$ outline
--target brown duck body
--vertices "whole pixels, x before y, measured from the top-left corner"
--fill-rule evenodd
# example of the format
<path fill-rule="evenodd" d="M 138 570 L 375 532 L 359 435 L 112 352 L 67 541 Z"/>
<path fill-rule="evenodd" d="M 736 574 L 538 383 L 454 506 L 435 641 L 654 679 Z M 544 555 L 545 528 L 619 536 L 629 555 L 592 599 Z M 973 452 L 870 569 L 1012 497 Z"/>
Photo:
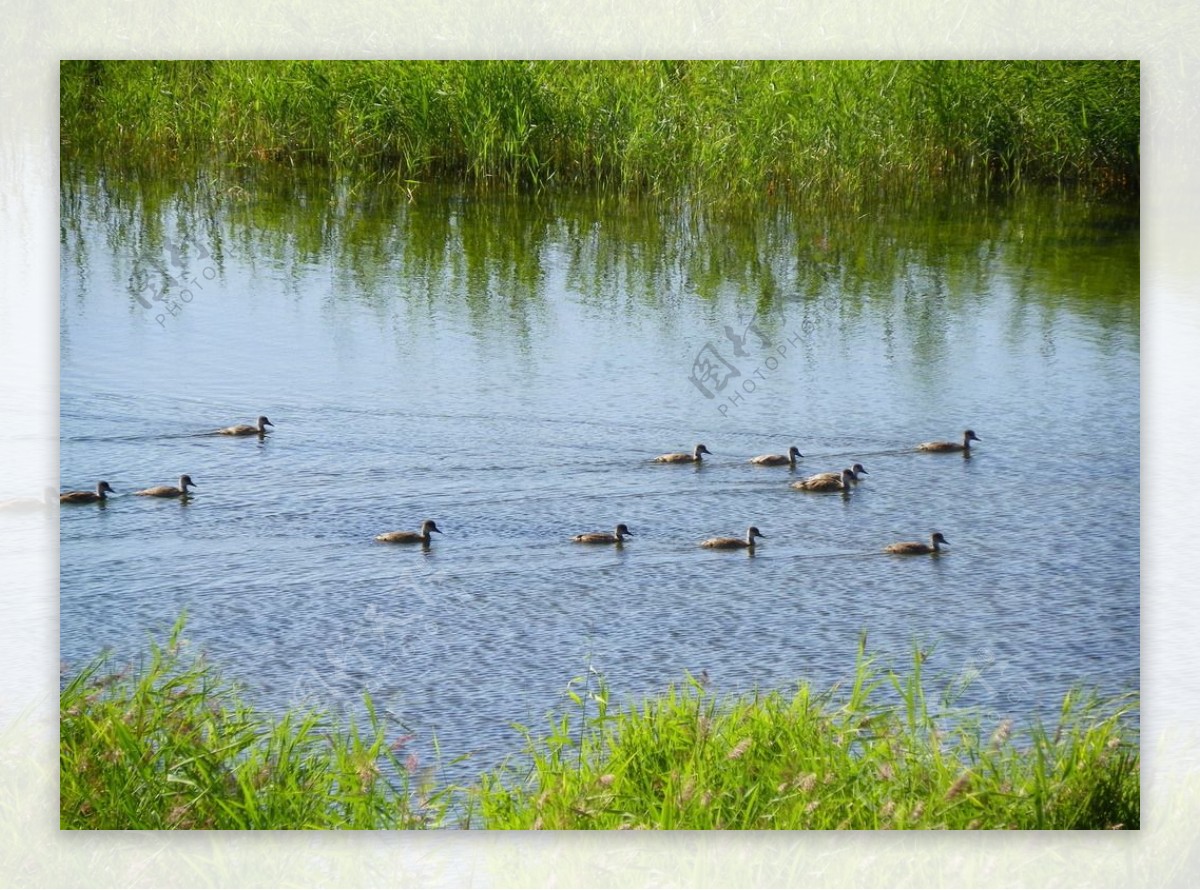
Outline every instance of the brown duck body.
<path fill-rule="evenodd" d="M 257 426 L 247 425 L 237 425 L 221 429 L 217 431 L 218 434 L 232 436 L 247 436 L 254 435 L 263 436 L 267 433 L 266 426 L 275 426 L 266 416 L 260 416 L 257 421 Z"/>
<path fill-rule="evenodd" d="M 940 532 L 934 532 L 931 536 L 931 544 L 926 544 L 922 542 L 902 542 L 891 544 L 885 548 L 885 552 L 900 555 L 926 555 L 939 553 L 941 544 L 950 544 Z"/>
<path fill-rule="evenodd" d="M 95 491 L 74 491 L 66 492 L 60 495 L 60 504 L 89 503 L 104 501 L 108 493 L 116 493 L 106 481 L 100 480 Z"/>
<path fill-rule="evenodd" d="M 781 455 L 777 454 L 767 455 L 763 455 L 752 458 L 749 462 L 756 465 L 769 466 L 788 465 L 794 467 L 797 459 L 803 457 L 796 446 L 790 446 L 788 455 Z"/>
<path fill-rule="evenodd" d="M 766 538 L 754 525 L 748 529 L 746 539 L 727 537 L 718 537 L 705 540 L 699 545 L 704 548 L 715 549 L 754 549 L 756 545 L 755 537 Z"/>
<path fill-rule="evenodd" d="M 622 523 L 617 526 L 614 533 L 587 533 L 573 536 L 571 540 L 576 543 L 591 544 L 624 544 L 624 536 L 633 536 L 626 525 Z"/>
<path fill-rule="evenodd" d="M 180 477 L 180 483 L 178 487 L 170 486 L 160 486 L 138 491 L 134 494 L 141 496 L 164 498 L 173 498 L 186 497 L 191 494 L 188 490 L 189 486 L 196 487 L 190 476 L 185 474 Z"/>
<path fill-rule="evenodd" d="M 431 532 L 442 533 L 433 520 L 424 520 L 420 532 L 400 531 L 386 533 L 375 536 L 375 540 L 382 542 L 391 543 L 414 544 L 418 543 L 428 546 L 431 541 Z"/>
<path fill-rule="evenodd" d="M 829 472 L 816 474 L 801 481 L 805 483 L 828 480 L 839 484 L 833 490 L 840 490 L 840 484 L 843 478 L 843 472 Z M 852 477 L 850 481 L 854 483 L 860 481 L 859 477 L 864 474 L 868 474 L 861 463 L 856 463 L 850 469 Z M 797 483 L 796 487 L 800 487 Z"/>
<path fill-rule="evenodd" d="M 845 468 L 840 474 L 832 473 L 822 473 L 791 484 L 792 488 L 803 491 L 818 492 L 849 491 L 852 482 L 857 481 L 853 469 Z"/>
<path fill-rule="evenodd" d="M 701 462 L 703 454 L 711 454 L 704 444 L 698 444 L 693 452 L 670 453 L 661 455 L 654 459 L 655 462 L 670 463 L 696 463 Z"/>
<path fill-rule="evenodd" d="M 972 429 L 964 431 L 962 442 L 935 441 L 923 443 L 917 446 L 917 450 L 928 452 L 965 452 L 970 450 L 970 442 L 975 441 L 982 441 Z"/>

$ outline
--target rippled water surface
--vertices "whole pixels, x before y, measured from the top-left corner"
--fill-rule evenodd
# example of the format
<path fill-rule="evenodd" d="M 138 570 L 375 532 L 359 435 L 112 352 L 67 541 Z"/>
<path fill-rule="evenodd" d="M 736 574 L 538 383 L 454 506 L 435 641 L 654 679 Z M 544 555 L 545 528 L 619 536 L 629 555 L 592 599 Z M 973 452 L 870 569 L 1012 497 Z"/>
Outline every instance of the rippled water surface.
<path fill-rule="evenodd" d="M 189 640 L 264 706 L 354 707 L 361 693 L 449 756 L 472 752 L 467 776 L 521 747 L 512 721 L 539 723 L 570 679 L 594 664 L 624 700 L 703 671 L 721 691 L 838 681 L 851 670 L 861 630 L 882 659 L 901 666 L 914 644 L 935 649 L 927 667 L 940 677 L 974 676 L 967 700 L 1009 717 L 1051 714 L 1073 683 L 1119 693 L 1139 686 L 1138 236 L 1136 210 L 1061 198 L 900 208 L 840 216 L 772 211 L 717 223 L 680 211 L 582 201 L 426 197 L 310 180 L 134 182 L 88 170 L 66 170 L 63 182 L 61 390 L 63 488 L 90 488 L 103 477 L 120 493 L 106 504 L 61 509 L 61 655 L 76 665 L 108 646 L 131 657 L 187 609 Z M 861 461 L 870 473 L 850 496 L 798 493 L 787 482 Z M 937 528 L 952 544 L 941 558 L 899 558 L 880 552 L 890 541 L 924 539 Z M 375 543 L 376 533 L 418 527 L 428 517 L 445 531 L 428 550 Z M 626 522 L 637 536 L 623 548 L 574 546 L 568 537 Z M 704 537 L 741 534 L 753 523 L 767 536 L 754 553 L 701 550 Z M 134 489 L 174 482 L 184 472 L 198 482 L 190 502 L 133 497 Z M 969 455 L 915 453 L 918 441 L 958 438 L 968 425 L 982 438 Z M 277 425 L 265 439 L 205 435 L 263 413 Z M 659 466 L 650 458 L 703 443 L 714 453 L 699 466 Z M 748 458 L 797 445 L 804 455 L 795 469 L 750 466 Z"/>

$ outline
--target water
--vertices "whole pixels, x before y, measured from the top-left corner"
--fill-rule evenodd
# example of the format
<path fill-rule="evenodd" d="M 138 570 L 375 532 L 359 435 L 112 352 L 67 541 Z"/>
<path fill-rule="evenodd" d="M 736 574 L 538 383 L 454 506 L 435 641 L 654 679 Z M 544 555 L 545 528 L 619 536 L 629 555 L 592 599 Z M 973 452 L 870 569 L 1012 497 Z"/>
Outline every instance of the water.
<path fill-rule="evenodd" d="M 860 631 L 883 662 L 903 667 L 915 645 L 934 649 L 926 670 L 938 678 L 974 677 L 964 701 L 1000 717 L 1052 716 L 1073 684 L 1118 694 L 1139 687 L 1139 323 L 1137 210 L 1053 196 L 898 207 L 852 216 L 769 212 L 717 224 L 682 212 L 580 199 L 545 201 L 434 195 L 410 203 L 403 192 L 307 177 L 130 181 L 68 166 L 63 179 L 61 390 L 63 488 L 90 488 L 103 477 L 121 493 L 108 503 L 61 510 L 61 658 L 76 666 L 106 647 L 131 658 L 187 609 L 189 640 L 269 711 L 299 704 L 353 710 L 366 689 L 384 713 L 417 733 L 420 753 L 473 754 L 456 778 L 467 779 L 521 747 L 513 720 L 540 726 L 570 680 L 595 666 L 624 701 L 703 671 L 718 691 L 832 684 L 851 673 Z M 870 473 L 850 497 L 799 493 L 787 482 L 860 460 Z M 884 556 L 887 542 L 924 539 L 936 528 L 952 543 L 940 559 Z M 376 544 L 376 533 L 417 527 L 428 517 L 444 530 L 429 549 Z M 704 537 L 741 534 L 753 523 L 767 536 L 755 553 L 700 550 Z M 190 503 L 137 498 L 134 489 L 175 482 L 184 472 L 199 484 Z M 573 546 L 570 535 L 611 529 L 624 521 L 637 536 L 623 548 Z M 959 438 L 969 426 L 982 438 L 969 455 L 915 453 L 918 441 Z M 205 435 L 266 413 L 277 426 L 264 440 Z M 650 458 L 704 442 L 713 453 L 700 467 L 655 465 Z M 794 471 L 748 465 L 747 459 L 796 444 L 805 456 Z"/>

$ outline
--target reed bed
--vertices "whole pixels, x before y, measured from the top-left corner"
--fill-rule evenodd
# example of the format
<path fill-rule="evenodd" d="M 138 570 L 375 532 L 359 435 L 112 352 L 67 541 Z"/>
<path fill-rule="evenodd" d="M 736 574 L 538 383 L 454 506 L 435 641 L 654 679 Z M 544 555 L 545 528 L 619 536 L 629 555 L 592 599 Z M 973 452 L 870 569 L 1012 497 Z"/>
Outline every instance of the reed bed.
<path fill-rule="evenodd" d="M 503 189 L 596 188 L 623 193 L 700 199 L 716 202 L 920 191 L 947 182 L 1011 186 L 1028 182 L 1079 183 L 1104 189 L 1137 190 L 1139 177 L 1140 73 L 1137 61 L 640 61 L 63 61 L 60 74 L 62 150 L 146 161 L 218 157 L 227 162 L 315 163 L 384 173 L 414 186 L 434 182 Z"/>
<path fill-rule="evenodd" d="M 574 694 L 580 709 L 590 698 L 592 713 L 578 730 L 565 715 L 541 738 L 526 730 L 527 747 L 519 762 L 484 776 L 477 793 L 479 816 L 488 828 L 598 829 L 1135 829 L 1140 819 L 1139 757 L 1136 736 L 1128 720 L 1134 706 L 1131 699 L 1104 702 L 1075 691 L 1065 697 L 1056 727 L 1036 725 L 1018 733 L 1009 719 L 987 728 L 967 712 L 948 708 L 936 716 L 926 705 L 919 653 L 907 678 L 879 671 L 862 652 L 849 688 L 818 694 L 805 683 L 790 697 L 776 691 L 721 701 L 693 679 L 635 707 L 610 715 L 607 690 L 599 677 L 594 691 Z"/>
<path fill-rule="evenodd" d="M 571 682 L 567 710 L 552 717 L 547 732 L 524 729 L 526 748 L 467 788 L 440 783 L 437 771 L 415 770 L 406 734 L 393 739 L 366 697 L 369 726 L 340 728 L 319 714 L 290 713 L 274 720 L 259 716 L 209 664 L 182 656 L 179 622 L 164 647 L 154 644 L 140 669 L 115 672 L 103 657 L 68 679 L 61 692 L 60 815 L 63 829 L 286 829 L 319 828 L 404 829 L 447 827 L 547 829 L 716 828 L 734 829 L 947 828 L 1139 828 L 1140 761 L 1132 697 L 1106 702 L 1074 692 L 1066 696 L 1056 726 L 1019 729 L 1008 719 L 987 728 L 968 712 L 944 705 L 936 714 L 927 706 L 919 652 L 907 676 L 879 669 L 861 649 L 852 681 L 819 694 L 804 683 L 790 696 L 775 692 L 721 699 L 692 678 L 636 705 L 610 711 L 610 691 L 599 674 Z"/>
<path fill-rule="evenodd" d="M 112 672 L 107 658 L 98 659 L 70 679 L 60 695 L 60 827 L 106 829 L 386 829 L 419 828 L 442 823 L 448 796 L 412 781 L 399 744 L 390 743 L 368 696 L 365 700 L 370 726 L 333 727 L 319 714 L 296 712 L 271 721 L 257 714 L 243 701 L 238 690 L 202 661 L 184 659 L 179 648 L 183 622 L 177 624 L 165 647 L 154 644 L 142 669 Z"/>

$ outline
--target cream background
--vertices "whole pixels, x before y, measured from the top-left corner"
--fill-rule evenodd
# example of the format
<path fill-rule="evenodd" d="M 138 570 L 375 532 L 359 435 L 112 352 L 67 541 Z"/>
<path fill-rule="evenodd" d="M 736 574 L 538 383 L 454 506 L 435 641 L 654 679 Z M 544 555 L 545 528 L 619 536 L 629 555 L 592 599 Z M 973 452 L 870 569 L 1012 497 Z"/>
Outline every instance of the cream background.
<path fill-rule="evenodd" d="M 1027 2 L 912 0 L 809 3 L 627 0 L 592 3 L 479 0 L 469 3 L 363 1 L 319 10 L 314 4 L 217 0 L 196 4 L 107 0 L 57 3 L 0 1 L 0 431 L 0 883 L 11 886 L 1042 886 L 1200 886 L 1200 853 L 1193 849 L 1200 819 L 1200 593 L 1196 535 L 1200 510 L 1191 444 L 1200 441 L 1196 391 L 1200 350 L 1200 232 L 1197 225 L 1197 79 L 1200 74 L 1200 5 L 1190 2 Z M 1140 58 L 1143 63 L 1143 703 L 1143 829 L 1140 833 L 1014 834 L 525 834 L 374 834 L 59 833 L 56 746 L 58 401 L 57 67 L 59 58 L 271 57 L 952 57 Z"/>

